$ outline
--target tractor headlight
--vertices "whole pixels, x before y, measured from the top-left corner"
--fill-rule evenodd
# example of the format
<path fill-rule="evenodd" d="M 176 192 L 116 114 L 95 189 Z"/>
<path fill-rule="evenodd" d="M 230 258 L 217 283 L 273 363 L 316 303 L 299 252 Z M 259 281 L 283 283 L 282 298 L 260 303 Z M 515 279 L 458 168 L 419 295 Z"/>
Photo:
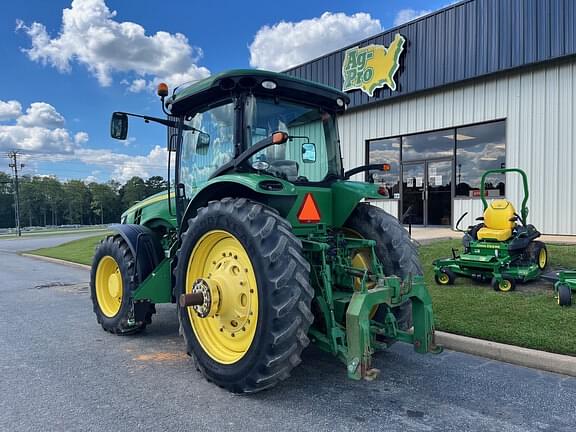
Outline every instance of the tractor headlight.
<path fill-rule="evenodd" d="M 270 164 L 268 162 L 264 161 L 256 161 L 252 164 L 252 168 L 258 171 L 266 171 L 270 166 Z"/>
<path fill-rule="evenodd" d="M 263 80 L 261 84 L 262 87 L 268 90 L 273 90 L 277 88 L 277 84 L 273 81 L 269 80 Z"/>

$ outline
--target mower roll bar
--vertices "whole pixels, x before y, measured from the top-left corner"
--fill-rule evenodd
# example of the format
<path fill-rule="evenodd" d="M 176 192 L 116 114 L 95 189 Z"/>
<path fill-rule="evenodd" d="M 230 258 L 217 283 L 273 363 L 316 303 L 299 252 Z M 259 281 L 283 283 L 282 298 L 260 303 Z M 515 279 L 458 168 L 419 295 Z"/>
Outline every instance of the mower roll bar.
<path fill-rule="evenodd" d="M 493 169 L 485 171 L 481 179 L 480 192 L 481 198 L 483 205 L 483 209 L 486 210 L 488 205 L 485 195 L 485 180 L 488 175 L 493 174 L 501 174 L 509 172 L 514 172 L 518 173 L 522 176 L 524 193 L 524 197 L 522 202 L 521 215 L 521 222 L 525 225 L 527 221 L 528 211 L 527 203 L 529 196 L 528 181 L 526 173 L 522 170 L 518 168 L 503 168 L 501 169 Z"/>

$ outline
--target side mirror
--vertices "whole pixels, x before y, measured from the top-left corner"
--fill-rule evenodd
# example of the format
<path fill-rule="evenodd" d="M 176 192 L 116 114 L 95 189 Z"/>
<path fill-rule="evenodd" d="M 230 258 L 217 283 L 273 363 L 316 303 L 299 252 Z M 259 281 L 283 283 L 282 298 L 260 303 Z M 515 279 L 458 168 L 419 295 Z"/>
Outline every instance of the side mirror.
<path fill-rule="evenodd" d="M 128 116 L 124 113 L 118 112 L 114 112 L 112 115 L 110 130 L 111 137 L 115 139 L 122 140 L 126 140 L 128 132 Z"/>
<path fill-rule="evenodd" d="M 316 148 L 314 143 L 307 142 L 309 143 L 306 143 L 302 144 L 302 161 L 305 163 L 312 163 L 316 162 Z"/>
<path fill-rule="evenodd" d="M 210 144 L 210 136 L 208 133 L 202 132 L 198 132 L 198 136 L 196 146 L 196 153 L 200 155 L 207 155 Z"/>

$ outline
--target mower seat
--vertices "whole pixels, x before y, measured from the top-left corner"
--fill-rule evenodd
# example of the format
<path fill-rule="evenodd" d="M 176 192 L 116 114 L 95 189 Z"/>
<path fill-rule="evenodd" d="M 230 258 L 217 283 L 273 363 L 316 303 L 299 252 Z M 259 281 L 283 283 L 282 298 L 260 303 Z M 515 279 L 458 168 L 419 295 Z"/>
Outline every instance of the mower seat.
<path fill-rule="evenodd" d="M 480 240 L 505 241 L 512 237 L 512 230 L 515 226 L 515 222 L 510 220 L 515 217 L 515 210 L 511 202 L 505 199 L 497 199 L 492 202 L 484 212 L 484 225 L 486 225 L 477 231 L 477 238 Z"/>

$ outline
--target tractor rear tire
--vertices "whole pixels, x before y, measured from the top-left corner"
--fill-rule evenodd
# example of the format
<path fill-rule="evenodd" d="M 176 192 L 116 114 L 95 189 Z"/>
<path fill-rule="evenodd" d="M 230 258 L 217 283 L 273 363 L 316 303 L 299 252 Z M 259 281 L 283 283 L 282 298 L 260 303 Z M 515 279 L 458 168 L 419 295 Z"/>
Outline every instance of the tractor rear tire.
<path fill-rule="evenodd" d="M 196 216 L 188 221 L 188 228 L 182 236 L 175 272 L 177 298 L 196 289 L 199 279 L 205 282 L 218 298 L 216 307 L 204 319 L 197 308 L 178 305 L 178 316 L 188 353 L 192 356 L 199 371 L 210 381 L 234 393 L 251 393 L 270 388 L 289 377 L 291 370 L 301 362 L 301 353 L 309 343 L 307 332 L 313 320 L 311 304 L 314 293 L 309 281 L 310 265 L 304 257 L 300 240 L 294 235 L 288 222 L 268 207 L 244 198 L 224 198 L 199 209 Z"/>
<path fill-rule="evenodd" d="M 103 239 L 96 249 L 91 270 L 90 283 L 90 290 L 93 307 L 98 322 L 104 330 L 119 335 L 125 335 L 140 332 L 150 323 L 152 315 L 155 311 L 154 305 L 148 302 L 139 302 L 138 307 L 142 311 L 143 320 L 135 322 L 133 293 L 136 289 L 135 261 L 127 242 L 119 235 L 111 235 Z M 142 281 L 147 275 L 141 275 Z"/>
<path fill-rule="evenodd" d="M 561 306 L 571 306 L 572 302 L 572 293 L 570 287 L 564 284 L 560 284 L 558 287 L 558 304 Z"/>
<path fill-rule="evenodd" d="M 422 275 L 423 273 L 416 246 L 410 238 L 408 233 L 398 220 L 378 207 L 363 203 L 360 203 L 353 212 L 346 222 L 345 227 L 359 234 L 364 238 L 376 241 L 375 251 L 386 276 L 398 276 L 403 280 L 412 275 Z M 392 309 L 397 321 L 399 329 L 407 330 L 413 326 L 411 301 L 409 300 L 400 306 Z M 378 311 L 374 318 L 378 320 Z"/>
<path fill-rule="evenodd" d="M 529 244 L 527 251 L 531 262 L 535 263 L 541 271 L 545 270 L 548 264 L 548 254 L 547 249 L 544 243 L 540 241 L 534 241 Z"/>

